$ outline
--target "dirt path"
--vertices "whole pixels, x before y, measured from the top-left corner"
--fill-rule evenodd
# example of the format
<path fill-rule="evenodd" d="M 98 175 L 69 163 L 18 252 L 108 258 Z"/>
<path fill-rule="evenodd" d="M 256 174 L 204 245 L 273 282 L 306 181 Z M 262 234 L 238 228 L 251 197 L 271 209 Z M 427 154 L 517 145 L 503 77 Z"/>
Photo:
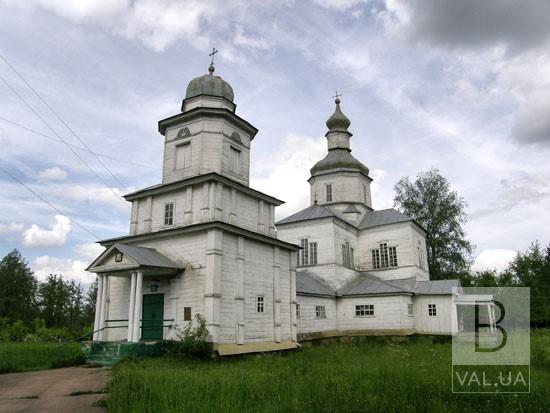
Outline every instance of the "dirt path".
<path fill-rule="evenodd" d="M 110 369 L 100 368 L 73 367 L 41 371 L 4 374 L 0 375 L 0 413 L 13 413 L 18 412 L 35 413 L 64 413 L 76 412 L 80 413 L 91 412 L 106 412 L 105 408 L 92 406 L 94 402 L 103 399 L 105 395 L 100 393 L 105 387 L 110 377 Z"/>

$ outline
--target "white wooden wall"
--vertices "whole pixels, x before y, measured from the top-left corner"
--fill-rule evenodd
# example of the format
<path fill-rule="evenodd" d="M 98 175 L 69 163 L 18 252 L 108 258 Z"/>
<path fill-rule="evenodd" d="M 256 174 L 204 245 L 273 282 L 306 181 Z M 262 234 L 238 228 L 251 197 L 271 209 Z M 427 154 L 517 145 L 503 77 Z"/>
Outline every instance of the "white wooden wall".
<path fill-rule="evenodd" d="M 414 300 L 415 326 L 416 330 L 421 333 L 436 333 L 451 334 L 452 318 L 452 295 L 436 296 L 437 295 L 427 296 L 415 296 Z M 429 316 L 428 309 L 428 304 L 436 304 L 437 316 Z"/>
<path fill-rule="evenodd" d="M 300 316 L 297 320 L 298 328 L 298 333 L 305 333 L 329 331 L 335 331 L 338 329 L 337 324 L 337 317 L 336 300 L 331 298 L 304 296 L 297 295 L 297 301 L 300 306 Z M 317 318 L 315 307 L 318 305 L 324 305 L 326 310 L 326 318 Z"/>
<path fill-rule="evenodd" d="M 407 303 L 411 301 L 410 296 L 381 296 L 377 297 L 342 298 L 338 300 L 338 323 L 340 331 L 373 330 L 379 329 L 383 330 L 387 329 L 396 330 L 413 328 L 413 317 L 407 316 Z M 355 316 L 356 305 L 366 305 L 369 304 L 374 305 L 374 316 Z"/>

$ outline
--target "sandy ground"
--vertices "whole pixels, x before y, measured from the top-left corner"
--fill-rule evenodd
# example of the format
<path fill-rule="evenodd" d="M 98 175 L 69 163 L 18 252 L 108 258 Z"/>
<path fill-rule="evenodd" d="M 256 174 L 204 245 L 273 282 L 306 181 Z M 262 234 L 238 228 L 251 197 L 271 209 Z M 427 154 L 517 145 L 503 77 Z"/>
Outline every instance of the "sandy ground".
<path fill-rule="evenodd" d="M 108 383 L 110 376 L 110 369 L 102 368 L 72 367 L 41 371 L 4 374 L 0 375 L 0 413 L 13 413 L 17 412 L 38 413 L 102 412 L 106 412 L 105 408 L 92 406 L 92 404 L 106 396 L 100 393 Z M 88 392 L 88 394 L 72 395 L 77 392 Z"/>

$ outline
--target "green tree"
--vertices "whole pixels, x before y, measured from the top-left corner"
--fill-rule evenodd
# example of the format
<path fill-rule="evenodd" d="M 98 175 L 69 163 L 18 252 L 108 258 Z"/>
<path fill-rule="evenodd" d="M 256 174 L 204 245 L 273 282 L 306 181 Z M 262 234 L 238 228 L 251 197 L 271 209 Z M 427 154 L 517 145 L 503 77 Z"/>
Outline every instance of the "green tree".
<path fill-rule="evenodd" d="M 466 238 L 462 225 L 466 222 L 465 208 L 467 203 L 460 197 L 456 191 L 451 190 L 449 182 L 440 173 L 436 168 L 418 175 L 415 181 L 411 182 L 408 177 L 401 178 L 394 187 L 395 194 L 394 206 L 415 220 L 427 230 L 427 253 L 431 279 L 461 278 L 468 273 L 472 262 L 472 246 Z"/>
<path fill-rule="evenodd" d="M 97 289 L 98 283 L 96 278 L 89 287 L 86 294 L 84 301 L 83 312 L 83 318 L 84 326 L 93 326 L 95 312 L 97 293 Z"/>
<path fill-rule="evenodd" d="M 39 304 L 41 317 L 45 322 L 47 328 L 55 328 L 68 327 L 69 323 L 69 315 L 71 304 L 71 292 L 69 287 L 60 275 L 50 274 L 45 282 L 41 283 L 39 287 Z"/>
<path fill-rule="evenodd" d="M 531 303 L 530 301 L 531 313 L 531 323 L 539 326 L 550 327 L 550 245 L 544 249 L 540 245 L 538 240 L 530 245 L 525 252 L 519 252 L 502 276 L 512 279 L 520 286 L 530 287 Z"/>
<path fill-rule="evenodd" d="M 13 323 L 19 320 L 23 320 L 26 324 L 30 324 L 36 315 L 36 299 L 37 281 L 28 265 L 16 248 L 0 260 L 0 318 L 4 317 Z"/>

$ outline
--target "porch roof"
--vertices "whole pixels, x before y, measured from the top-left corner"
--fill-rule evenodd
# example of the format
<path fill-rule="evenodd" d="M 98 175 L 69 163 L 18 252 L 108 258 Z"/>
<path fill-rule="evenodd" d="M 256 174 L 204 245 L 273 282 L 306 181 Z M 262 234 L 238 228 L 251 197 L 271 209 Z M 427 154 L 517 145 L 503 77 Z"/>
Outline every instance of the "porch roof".
<path fill-rule="evenodd" d="M 184 266 L 177 263 L 153 248 L 143 247 L 119 243 L 115 243 L 96 258 L 86 270 L 91 272 L 100 273 L 108 272 L 127 271 L 141 269 L 152 269 L 161 270 L 165 272 L 172 273 L 184 268 Z M 114 262 L 108 259 L 114 255 L 116 251 L 123 253 L 124 259 L 120 262 Z"/>

